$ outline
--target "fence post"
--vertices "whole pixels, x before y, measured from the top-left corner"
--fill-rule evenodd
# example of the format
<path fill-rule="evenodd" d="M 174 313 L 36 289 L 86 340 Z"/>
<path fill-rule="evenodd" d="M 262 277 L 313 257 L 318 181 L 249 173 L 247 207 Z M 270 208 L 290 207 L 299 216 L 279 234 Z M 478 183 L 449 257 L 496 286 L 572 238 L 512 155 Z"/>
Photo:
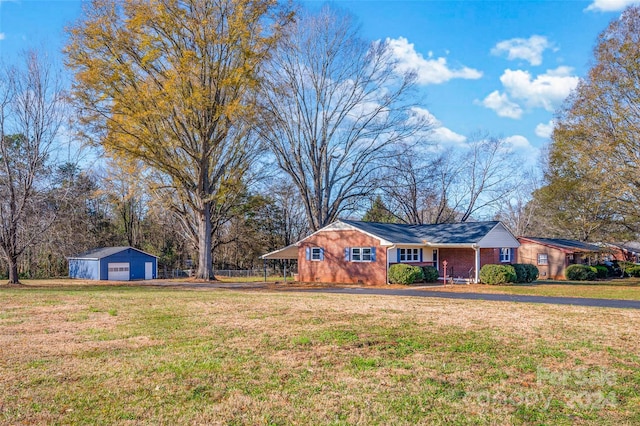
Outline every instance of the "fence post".
<path fill-rule="evenodd" d="M 265 284 L 267 281 L 267 272 L 266 259 L 263 259 L 264 278 Z"/>

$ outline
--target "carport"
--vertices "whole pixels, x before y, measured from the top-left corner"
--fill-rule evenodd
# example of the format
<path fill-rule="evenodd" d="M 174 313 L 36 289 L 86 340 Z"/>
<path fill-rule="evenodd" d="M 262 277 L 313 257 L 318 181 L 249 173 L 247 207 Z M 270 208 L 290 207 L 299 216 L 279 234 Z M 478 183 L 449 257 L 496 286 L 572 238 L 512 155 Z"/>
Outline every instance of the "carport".
<path fill-rule="evenodd" d="M 278 250 L 276 250 L 261 256 L 263 260 L 264 271 L 264 275 L 265 283 L 267 280 L 267 267 L 266 260 L 298 260 L 298 247 L 294 244 L 293 244 Z M 286 283 L 287 274 L 286 263 L 283 263 L 283 276 Z"/>

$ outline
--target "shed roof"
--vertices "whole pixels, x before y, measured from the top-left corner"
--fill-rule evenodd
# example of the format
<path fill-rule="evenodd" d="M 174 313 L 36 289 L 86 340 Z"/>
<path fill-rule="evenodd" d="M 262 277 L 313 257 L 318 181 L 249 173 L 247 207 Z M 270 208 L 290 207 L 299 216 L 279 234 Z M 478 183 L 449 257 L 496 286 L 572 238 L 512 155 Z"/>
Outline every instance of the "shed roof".
<path fill-rule="evenodd" d="M 149 256 L 158 257 L 151 254 L 147 253 L 135 248 L 128 246 L 122 246 L 120 247 L 109 247 L 99 248 L 93 249 L 77 255 L 69 257 L 69 259 L 91 259 L 96 260 L 104 258 L 121 252 L 126 250 L 131 249 Z"/>
<path fill-rule="evenodd" d="M 553 247 L 569 252 L 600 252 L 602 247 L 592 244 L 575 240 L 563 239 L 540 238 L 534 237 L 518 237 L 521 239 L 540 244 L 547 246 Z"/>
<path fill-rule="evenodd" d="M 487 234 L 500 223 L 496 221 L 472 222 L 437 224 L 417 225 L 383 223 L 348 220 L 341 220 L 339 221 L 394 244 L 423 244 L 427 243 L 434 244 L 472 244 L 480 242 Z"/>

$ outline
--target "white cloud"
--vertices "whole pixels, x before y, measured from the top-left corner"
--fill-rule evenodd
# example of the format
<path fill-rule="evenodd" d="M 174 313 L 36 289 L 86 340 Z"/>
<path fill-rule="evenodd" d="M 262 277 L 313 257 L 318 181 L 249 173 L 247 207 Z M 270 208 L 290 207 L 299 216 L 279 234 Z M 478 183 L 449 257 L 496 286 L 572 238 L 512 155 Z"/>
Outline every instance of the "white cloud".
<path fill-rule="evenodd" d="M 629 5 L 638 3 L 638 0 L 595 0 L 584 10 L 589 11 L 609 12 L 620 11 L 624 9 Z"/>
<path fill-rule="evenodd" d="M 442 122 L 437 119 L 431 112 L 424 108 L 414 107 L 413 111 L 416 116 L 420 116 L 427 119 L 432 124 L 431 128 L 427 134 L 422 136 L 426 139 L 439 145 L 457 145 L 465 143 L 468 137 L 459 134 L 446 127 L 443 126 Z"/>
<path fill-rule="evenodd" d="M 577 85 L 579 81 L 579 77 L 571 75 L 572 70 L 570 67 L 562 66 L 554 70 L 549 70 L 544 74 L 539 75 L 534 78 L 528 71 L 507 69 L 503 74 L 500 79 L 507 93 L 512 100 L 520 100 L 528 107 L 532 108 L 541 107 L 548 111 L 553 112 L 563 101 Z"/>
<path fill-rule="evenodd" d="M 499 42 L 491 51 L 491 54 L 498 56 L 506 53 L 509 60 L 523 59 L 527 61 L 532 65 L 540 65 L 542 62 L 542 55 L 545 50 L 554 47 L 545 36 L 534 35 L 527 39 L 521 38 L 515 38 Z"/>
<path fill-rule="evenodd" d="M 467 139 L 466 137 L 455 132 L 443 126 L 438 126 L 440 127 L 435 127 L 432 131 L 432 139 L 438 143 L 451 144 L 459 144 L 464 143 Z"/>
<path fill-rule="evenodd" d="M 526 137 L 519 135 L 515 135 L 504 138 L 505 143 L 513 152 L 518 154 L 532 164 L 536 162 L 540 154 L 540 150 L 532 145 L 531 144 Z"/>
<path fill-rule="evenodd" d="M 5 39 L 5 34 L 4 32 L 0 32 L 0 41 Z"/>
<path fill-rule="evenodd" d="M 429 52 L 427 58 L 416 51 L 413 44 L 403 37 L 397 39 L 386 39 L 397 62 L 397 68 L 399 72 L 415 71 L 417 74 L 417 80 L 418 84 L 426 85 L 431 84 L 440 84 L 456 78 L 467 79 L 478 79 L 482 77 L 482 72 L 468 67 L 462 67 L 457 69 L 453 69 L 448 65 L 445 57 L 433 58 L 433 53 Z"/>
<path fill-rule="evenodd" d="M 535 134 L 540 137 L 546 139 L 550 138 L 553 132 L 553 131 L 555 124 L 554 120 L 551 120 L 547 123 L 541 123 L 536 126 L 535 130 Z"/>
<path fill-rule="evenodd" d="M 579 81 L 579 77 L 572 75 L 572 67 L 561 66 L 534 77 L 528 71 L 507 69 L 500 78 L 504 89 L 503 93 L 497 90 L 489 94 L 484 100 L 475 102 L 494 110 L 499 116 L 517 119 L 521 117 L 525 109 L 542 108 L 550 112 L 554 112 L 577 85 Z"/>
<path fill-rule="evenodd" d="M 521 107 L 516 103 L 510 101 L 507 95 L 496 90 L 490 94 L 482 101 L 477 101 L 475 102 L 495 111 L 498 115 L 498 116 L 516 119 L 521 118 L 523 111 Z"/>

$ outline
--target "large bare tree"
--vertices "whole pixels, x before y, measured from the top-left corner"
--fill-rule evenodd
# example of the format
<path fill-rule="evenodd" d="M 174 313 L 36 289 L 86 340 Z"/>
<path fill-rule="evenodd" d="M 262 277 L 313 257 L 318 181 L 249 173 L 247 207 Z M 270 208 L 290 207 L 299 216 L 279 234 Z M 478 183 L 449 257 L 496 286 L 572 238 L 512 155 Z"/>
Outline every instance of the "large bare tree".
<path fill-rule="evenodd" d="M 387 177 L 382 189 L 390 209 L 403 222 L 414 224 L 463 222 L 472 220 L 479 214 L 488 214 L 489 210 L 496 209 L 508 200 L 517 187 L 518 163 L 508 143 L 503 139 L 480 133 L 472 136 L 466 147 L 455 150 L 449 149 L 436 155 L 429 153 L 406 155 L 389 160 L 386 169 Z"/>
<path fill-rule="evenodd" d="M 317 14 L 303 14 L 286 32 L 286 36 L 274 54 L 274 58 L 266 72 L 265 79 L 270 83 L 265 92 L 262 105 L 264 113 L 260 127 L 260 135 L 269 143 L 277 164 L 294 182 L 305 209 L 310 228 L 316 230 L 335 220 L 341 214 L 354 210 L 379 184 L 376 173 L 392 153 L 394 145 L 407 140 L 429 125 L 425 118 L 413 113 L 410 95 L 416 76 L 411 73 L 398 73 L 388 45 L 381 41 L 372 43 L 363 40 L 349 15 L 325 5 Z"/>
<path fill-rule="evenodd" d="M 102 180 L 102 191 L 110 202 L 118 231 L 124 238 L 129 246 L 141 248 L 142 240 L 142 224 L 149 202 L 148 192 L 144 186 L 146 182 L 141 161 L 127 161 L 122 158 L 108 159 L 105 164 L 106 168 Z"/>
<path fill-rule="evenodd" d="M 24 56 L 25 62 L 23 66 L 15 66 L 2 69 L 0 81 L 0 253 L 9 266 L 9 284 L 19 284 L 18 260 L 25 250 L 36 242 L 53 222 L 56 212 L 56 201 L 49 197 L 49 161 L 53 145 L 63 120 L 64 103 L 62 89 L 52 67 L 35 52 L 27 52 Z"/>
<path fill-rule="evenodd" d="M 279 28 L 288 15 L 279 15 L 276 0 L 160 0 L 152 2 L 139 0 L 94 0 L 86 9 L 84 18 L 70 30 L 71 40 L 66 50 L 69 65 L 75 74 L 74 92 L 87 125 L 93 125 L 94 135 L 100 135 L 103 147 L 112 155 L 139 160 L 162 178 L 156 190 L 167 201 L 198 249 L 198 279 L 212 279 L 212 238 L 233 195 L 242 184 L 244 174 L 249 167 L 257 145 L 249 142 L 255 106 L 254 95 L 260 85 L 256 73 L 278 40 Z"/>

